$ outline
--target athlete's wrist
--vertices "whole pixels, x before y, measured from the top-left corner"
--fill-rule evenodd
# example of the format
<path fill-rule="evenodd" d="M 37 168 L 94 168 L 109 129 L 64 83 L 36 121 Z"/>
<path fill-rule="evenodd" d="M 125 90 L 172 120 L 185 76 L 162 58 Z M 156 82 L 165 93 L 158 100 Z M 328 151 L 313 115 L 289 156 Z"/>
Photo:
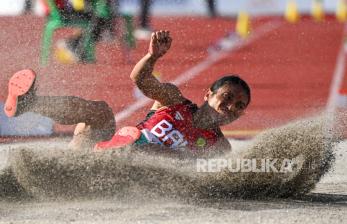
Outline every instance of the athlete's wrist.
<path fill-rule="evenodd" d="M 161 56 L 153 54 L 153 53 L 148 52 L 145 57 L 149 60 L 154 62 L 160 58 Z"/>

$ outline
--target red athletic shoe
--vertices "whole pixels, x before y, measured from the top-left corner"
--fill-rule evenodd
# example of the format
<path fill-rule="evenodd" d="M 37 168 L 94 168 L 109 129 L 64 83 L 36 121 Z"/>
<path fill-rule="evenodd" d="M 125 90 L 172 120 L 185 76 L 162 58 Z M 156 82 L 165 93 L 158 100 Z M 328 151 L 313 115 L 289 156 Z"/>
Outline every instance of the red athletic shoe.
<path fill-rule="evenodd" d="M 8 95 L 5 103 L 4 112 L 8 117 L 12 117 L 17 116 L 24 112 L 26 107 L 32 102 L 35 97 L 35 90 L 34 85 L 36 77 L 35 72 L 29 69 L 25 69 L 27 70 L 22 70 L 15 73 L 10 79 L 8 85 Z"/>
<path fill-rule="evenodd" d="M 127 126 L 128 127 L 124 127 L 117 131 L 111 140 L 97 143 L 94 148 L 95 151 L 101 151 L 109 149 L 114 149 L 122 147 L 133 144 L 134 142 L 140 138 L 141 134 L 140 130 L 135 127 Z"/>

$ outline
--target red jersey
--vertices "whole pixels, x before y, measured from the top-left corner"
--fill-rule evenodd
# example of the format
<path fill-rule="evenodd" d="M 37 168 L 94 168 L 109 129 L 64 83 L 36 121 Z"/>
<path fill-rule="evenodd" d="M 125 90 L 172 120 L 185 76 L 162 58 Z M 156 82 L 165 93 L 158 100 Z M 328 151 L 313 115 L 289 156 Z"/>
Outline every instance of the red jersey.
<path fill-rule="evenodd" d="M 149 118 L 138 125 L 137 126 L 148 141 L 150 143 L 154 143 L 164 145 L 174 149 L 180 147 L 188 147 L 193 150 L 197 150 L 205 148 L 215 144 L 220 136 L 216 130 L 210 130 L 193 127 L 193 113 L 197 110 L 197 106 L 189 102 L 161 108 L 154 112 Z"/>

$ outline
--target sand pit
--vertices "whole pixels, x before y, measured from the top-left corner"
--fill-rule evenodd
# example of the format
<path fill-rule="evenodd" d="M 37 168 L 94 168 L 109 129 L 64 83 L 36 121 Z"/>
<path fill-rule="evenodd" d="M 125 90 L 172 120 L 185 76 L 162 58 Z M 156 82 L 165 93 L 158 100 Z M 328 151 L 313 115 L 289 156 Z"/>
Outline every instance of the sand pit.
<path fill-rule="evenodd" d="M 71 151 L 66 149 L 66 141 L 38 142 L 31 145 L 14 147 L 11 151 L 9 158 L 9 165 L 15 178 L 21 187 L 30 195 L 35 198 L 73 198 L 114 196 L 119 197 L 158 197 L 167 196 L 186 199 L 249 197 L 253 198 L 298 196 L 309 192 L 332 165 L 334 158 L 333 148 L 338 140 L 327 128 L 329 120 L 321 117 L 302 121 L 264 132 L 244 147 L 217 158 L 233 161 L 240 159 L 252 159 L 275 158 L 279 160 L 291 160 L 295 162 L 291 172 L 231 172 L 228 168 L 215 172 L 198 172 L 196 158 L 179 158 L 171 156 L 160 156 L 149 153 L 153 148 L 138 149 L 130 147 L 102 152 L 94 153 L 86 151 Z"/>
<path fill-rule="evenodd" d="M 2 191 L 0 201 L 0 218 L 1 222 L 24 223 L 187 223 L 295 223 L 307 222 L 316 223 L 342 223 L 347 217 L 346 207 L 347 203 L 346 150 L 347 142 L 334 143 L 338 140 L 331 135 L 326 135 L 326 128 L 321 119 L 313 119 L 288 125 L 279 129 L 270 130 L 250 142 L 232 141 L 235 151 L 223 157 L 236 159 L 236 157 L 251 158 L 263 156 L 290 157 L 300 161 L 295 172 L 278 174 L 240 173 L 231 173 L 226 170 L 215 173 L 197 173 L 195 160 L 181 159 L 152 155 L 134 148 L 128 148 L 96 154 L 81 152 L 73 152 L 66 150 L 68 139 L 53 139 L 50 143 L 44 141 L 3 145 L 0 148 L 12 152 L 1 158 L 9 158 L 8 163 L 1 163 L 6 175 L 1 174 Z M 21 191 L 8 193 L 9 188 Z M 312 164 L 306 169 L 304 164 Z M 333 155 L 337 156 L 334 164 Z M 324 173 L 322 180 L 317 184 Z M 331 166 L 331 171 L 326 173 Z M 287 198 L 282 197 L 295 196 Z"/>

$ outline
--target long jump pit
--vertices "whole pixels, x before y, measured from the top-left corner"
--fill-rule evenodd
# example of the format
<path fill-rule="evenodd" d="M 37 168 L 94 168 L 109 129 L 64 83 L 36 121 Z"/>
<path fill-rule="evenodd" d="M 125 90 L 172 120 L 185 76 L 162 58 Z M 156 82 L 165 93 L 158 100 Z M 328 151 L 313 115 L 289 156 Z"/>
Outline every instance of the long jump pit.
<path fill-rule="evenodd" d="M 347 202 L 346 151 L 347 143 L 342 137 L 341 133 L 346 126 L 345 122 L 340 122 L 338 127 L 330 125 L 334 118 L 326 115 L 297 121 L 278 128 L 270 129 L 261 133 L 249 141 L 241 141 L 231 140 L 233 150 L 223 155 L 211 155 L 199 158 L 194 158 L 160 153 L 161 149 L 154 146 L 142 147 L 128 147 L 100 152 L 92 152 L 88 150 L 74 151 L 66 149 L 70 138 L 59 138 L 22 143 L 2 144 L 1 149 L 0 195 L 1 221 L 11 221 L 43 223 L 56 223 L 77 221 L 83 223 L 128 223 L 132 222 L 147 223 L 193 223 L 227 222 L 248 223 L 257 219 L 261 223 L 291 223 L 308 220 L 315 223 L 338 222 L 347 218 L 346 208 Z"/>

